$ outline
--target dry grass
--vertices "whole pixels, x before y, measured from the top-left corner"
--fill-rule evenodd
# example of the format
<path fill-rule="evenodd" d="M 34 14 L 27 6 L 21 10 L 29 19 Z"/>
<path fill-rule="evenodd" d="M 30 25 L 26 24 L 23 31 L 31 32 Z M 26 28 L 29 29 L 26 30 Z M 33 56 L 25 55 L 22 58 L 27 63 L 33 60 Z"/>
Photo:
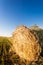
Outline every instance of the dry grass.
<path fill-rule="evenodd" d="M 13 34 L 13 38 L 0 37 L 0 65 L 43 65 L 43 30 L 39 28 L 36 25 L 35 27 L 33 26 L 33 28 L 31 28 L 31 30 L 26 27 L 24 27 L 23 28 L 21 27 L 16 29 L 16 31 L 14 32 L 14 34 Z M 16 47 L 18 52 L 20 52 L 23 51 L 23 54 L 25 55 L 25 57 L 22 56 L 22 59 L 21 56 L 19 56 L 19 54 L 21 55 L 20 53 L 19 54 L 17 54 L 17 52 L 15 51 L 14 47 Z M 12 42 L 12 39 L 14 39 L 15 40 L 15 37 L 16 37 L 16 43 L 19 44 L 16 46 L 16 45 L 12 46 L 12 44 L 15 44 L 15 42 L 14 43 Z M 34 60 L 34 61 L 29 61 L 29 59 L 32 59 L 33 60 L 33 57 L 38 57 L 38 60 L 37 61 Z M 41 49 L 42 49 L 41 54 L 40 54 L 40 49 L 39 49 L 39 51 L 38 51 L 38 46 L 39 46 L 39 48 L 40 48 L 41 45 Z M 28 56 L 28 51 L 30 54 L 31 57 Z M 36 55 L 36 52 L 39 53 L 39 55 L 38 54 Z M 34 49 L 37 50 L 37 51 L 34 51 Z M 23 44 L 23 47 L 21 47 L 22 45 Z M 21 42 L 23 42 L 22 44 Z M 37 44 L 39 45 L 37 46 Z M 18 49 L 19 47 L 20 49 Z M 18 51 L 18 50 L 20 50 L 20 51 Z M 33 56 L 33 54 L 35 55 Z M 18 40 L 18 43 L 17 43 Z M 21 45 L 21 46 L 18 45 Z M 30 52 L 29 52 L 30 49 Z M 28 58 L 28 61 L 27 58 Z M 33 30 L 31 31 L 31 30 Z M 19 32 L 17 33 L 17 32 Z M 34 33 L 34 32 L 36 32 Z M 36 35 L 36 34 L 38 34 Z M 16 35 L 18 35 L 16 36 Z M 6 46 L 7 45 L 7 47 Z M 34 46 L 36 46 L 34 47 Z M 7 49 L 7 48 L 9 48 Z M 22 49 L 22 48 L 24 48 Z M 26 48 L 28 48 L 26 49 Z M 31 48 L 33 48 L 31 49 Z M 37 27 L 37 28 L 36 27 Z M 23 35 L 22 35 L 23 34 Z M 18 39 L 19 38 L 19 39 Z M 8 40 L 9 39 L 9 40 Z M 23 41 L 22 41 L 23 40 Z M 39 41 L 39 42 L 38 42 Z M 29 43 L 28 43 L 29 42 Z M 20 43 L 21 43 L 21 44 Z M 30 44 L 31 43 L 31 44 Z M 11 44 L 11 45 L 10 44 Z M 24 50 L 23 49 L 24 49 Z M 32 54 L 31 54 L 32 53 Z M 26 56 L 27 55 L 27 56 Z M 38 56 L 39 56 L 39 57 Z M 26 58 L 25 58 L 26 57 Z M 35 59 L 35 58 L 34 59 Z"/>

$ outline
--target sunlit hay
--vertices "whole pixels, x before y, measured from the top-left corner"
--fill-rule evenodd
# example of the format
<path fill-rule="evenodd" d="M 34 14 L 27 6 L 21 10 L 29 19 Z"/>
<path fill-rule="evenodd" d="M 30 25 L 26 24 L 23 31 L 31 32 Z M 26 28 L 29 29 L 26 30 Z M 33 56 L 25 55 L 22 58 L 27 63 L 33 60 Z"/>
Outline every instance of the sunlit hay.
<path fill-rule="evenodd" d="M 41 50 L 41 48 L 38 41 L 39 41 L 39 40 L 36 34 L 28 28 L 24 26 L 20 26 L 22 27 L 18 27 L 13 34 L 13 45 L 16 52 L 20 57 L 25 59 L 29 61 L 36 61 L 38 58 L 40 54 Z"/>
<path fill-rule="evenodd" d="M 31 26 L 30 29 L 36 33 L 39 39 L 40 47 L 41 45 L 42 50 L 40 55 L 43 57 L 43 29 L 39 27 L 37 25 L 35 26 Z"/>

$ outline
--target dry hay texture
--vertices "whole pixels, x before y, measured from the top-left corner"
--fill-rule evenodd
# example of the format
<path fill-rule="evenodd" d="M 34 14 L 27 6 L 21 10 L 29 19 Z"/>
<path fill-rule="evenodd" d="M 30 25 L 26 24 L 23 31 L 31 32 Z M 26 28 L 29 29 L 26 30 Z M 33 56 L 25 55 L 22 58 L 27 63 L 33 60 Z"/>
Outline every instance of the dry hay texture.
<path fill-rule="evenodd" d="M 20 57 L 25 59 L 29 61 L 34 61 L 38 60 L 39 57 L 41 52 L 41 48 L 39 42 L 38 43 L 39 40 L 36 34 L 37 33 L 35 33 L 25 26 L 21 26 L 17 28 L 13 34 L 13 38 L 12 36 L 13 40 L 13 45 L 16 52 Z"/>

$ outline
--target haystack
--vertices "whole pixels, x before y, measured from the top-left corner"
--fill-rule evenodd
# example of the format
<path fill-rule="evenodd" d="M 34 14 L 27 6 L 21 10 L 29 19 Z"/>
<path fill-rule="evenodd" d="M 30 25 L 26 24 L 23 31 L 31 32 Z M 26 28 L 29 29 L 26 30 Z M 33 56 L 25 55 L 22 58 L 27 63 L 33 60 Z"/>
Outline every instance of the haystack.
<path fill-rule="evenodd" d="M 42 58 L 43 56 L 43 28 L 38 27 L 40 26 L 34 25 L 30 27 L 31 30 L 36 33 L 39 39 L 39 42 L 42 49 L 41 54 Z"/>
<path fill-rule="evenodd" d="M 36 34 L 28 28 L 25 26 L 21 26 L 17 28 L 13 34 L 13 38 L 12 36 L 13 40 L 13 45 L 16 52 L 20 57 L 25 59 L 29 61 L 36 61 L 40 55 L 41 49 L 39 42 L 38 43 L 39 40 Z"/>

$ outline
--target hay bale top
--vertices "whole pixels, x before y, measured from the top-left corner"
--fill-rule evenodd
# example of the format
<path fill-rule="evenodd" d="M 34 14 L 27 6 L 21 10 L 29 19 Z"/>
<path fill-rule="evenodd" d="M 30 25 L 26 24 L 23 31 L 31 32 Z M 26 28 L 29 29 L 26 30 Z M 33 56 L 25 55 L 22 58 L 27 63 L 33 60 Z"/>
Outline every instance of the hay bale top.
<path fill-rule="evenodd" d="M 39 41 L 39 40 L 36 34 L 28 28 L 25 26 L 20 26 L 22 27 L 18 27 L 13 34 L 13 45 L 17 54 L 22 58 L 23 58 L 29 61 L 33 61 L 37 60 L 40 54 L 41 50 L 41 48 L 38 41 Z"/>

